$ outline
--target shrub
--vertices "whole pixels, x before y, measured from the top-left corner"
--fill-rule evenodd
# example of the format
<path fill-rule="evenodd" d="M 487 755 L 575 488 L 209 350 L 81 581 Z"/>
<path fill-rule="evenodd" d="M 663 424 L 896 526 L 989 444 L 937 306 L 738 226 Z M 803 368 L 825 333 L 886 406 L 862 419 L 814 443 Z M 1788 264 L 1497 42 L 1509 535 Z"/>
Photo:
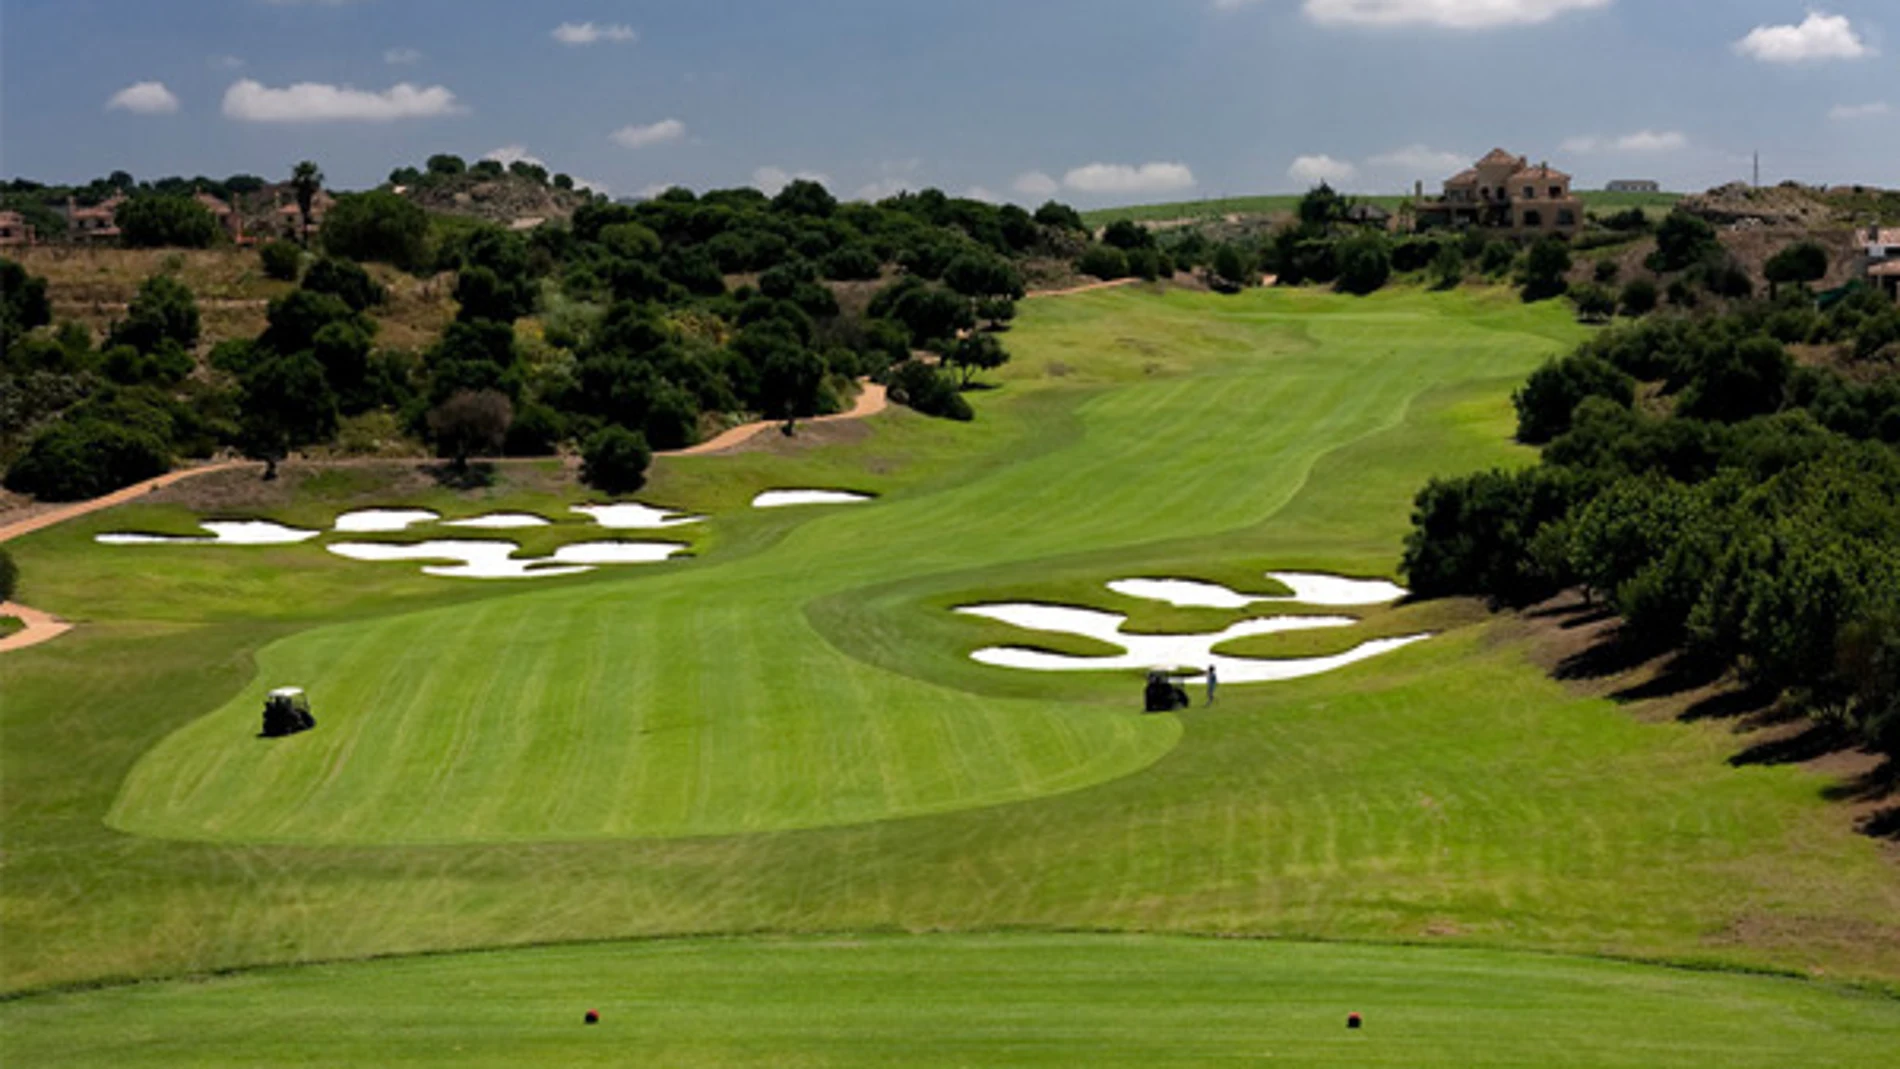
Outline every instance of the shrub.
<path fill-rule="evenodd" d="M 1152 231 L 1138 224 L 1128 220 L 1120 220 L 1111 223 L 1105 230 L 1101 241 L 1106 245 L 1127 252 L 1138 249 L 1149 249 L 1154 247 L 1155 241 Z"/>
<path fill-rule="evenodd" d="M 1658 289 L 1654 280 L 1644 277 L 1631 280 L 1623 287 L 1619 301 L 1624 315 L 1636 317 L 1647 315 L 1656 308 L 1659 298 Z"/>
<path fill-rule="evenodd" d="M 974 412 L 949 377 L 935 368 L 920 361 L 910 360 L 896 366 L 890 387 L 892 399 L 924 414 L 966 422 L 974 419 Z"/>
<path fill-rule="evenodd" d="M 186 351 L 196 346 L 200 333 L 200 315 L 194 296 L 188 287 L 169 275 L 156 275 L 146 280 L 128 307 L 126 318 L 113 324 L 107 340 L 108 346 L 127 345 L 142 354 L 154 353 L 167 341 Z"/>
<path fill-rule="evenodd" d="M 1218 283 L 1236 289 L 1243 288 L 1253 281 L 1254 267 L 1245 253 L 1233 244 L 1223 244 L 1215 250 L 1210 265 L 1212 275 Z"/>
<path fill-rule="evenodd" d="M 1338 270 L 1337 287 L 1344 292 L 1360 295 L 1370 294 L 1383 287 L 1390 278 L 1392 265 L 1389 242 L 1381 235 L 1376 233 L 1363 233 L 1348 238 L 1338 244 L 1336 251 Z"/>
<path fill-rule="evenodd" d="M 1826 275 L 1829 265 L 1829 255 L 1823 247 L 1812 241 L 1801 241 L 1786 247 L 1766 262 L 1764 269 L 1765 278 L 1775 287 L 1783 283 L 1809 284 L 1820 280 Z"/>
<path fill-rule="evenodd" d="M 1483 247 L 1480 262 L 1480 270 L 1487 275 L 1500 275 L 1509 270 L 1516 259 L 1517 251 L 1509 242 L 1498 240 L 1487 242 Z"/>
<path fill-rule="evenodd" d="M 313 292 L 331 294 L 341 299 L 352 309 L 359 312 L 381 305 L 387 298 L 386 290 L 371 277 L 365 269 L 355 262 L 325 256 L 312 265 L 305 274 L 302 284 L 304 288 Z"/>
<path fill-rule="evenodd" d="M 820 265 L 825 278 L 836 281 L 871 281 L 879 278 L 882 265 L 874 252 L 862 245 L 848 245 L 840 248 L 825 256 Z"/>
<path fill-rule="evenodd" d="M 651 461 L 651 451 L 643 435 L 616 425 L 609 425 L 589 437 L 583 448 L 582 480 L 589 485 L 611 495 L 617 495 L 632 492 L 644 485 L 646 471 Z"/>
<path fill-rule="evenodd" d="M 16 592 L 18 581 L 18 568 L 10 554 L 0 546 L 0 602 L 10 601 Z"/>
<path fill-rule="evenodd" d="M 154 248 L 163 247 L 208 248 L 216 242 L 220 233 L 219 225 L 208 209 L 189 196 L 143 195 L 128 200 L 120 205 L 115 215 L 115 223 L 121 230 L 121 240 L 128 248 Z"/>
<path fill-rule="evenodd" d="M 150 430 L 84 419 L 63 422 L 40 434 L 8 471 L 5 483 L 7 488 L 49 501 L 66 501 L 93 498 L 163 473 L 170 468 L 170 452 L 165 442 Z"/>
<path fill-rule="evenodd" d="M 452 457 L 457 467 L 466 467 L 469 456 L 491 453 L 501 448 L 514 418 L 514 409 L 509 397 L 497 391 L 462 391 L 454 394 L 429 411 L 426 422 L 441 455 Z"/>
<path fill-rule="evenodd" d="M 1587 283 L 1570 288 L 1570 297 L 1577 309 L 1579 317 L 1584 322 L 1597 323 L 1606 322 L 1614 316 L 1618 305 L 1617 296 L 1606 287 L 1596 283 Z"/>
<path fill-rule="evenodd" d="M 280 281 L 295 282 L 301 269 L 303 250 L 293 242 L 280 240 L 267 243 L 260 248 L 259 252 L 262 268 L 267 277 Z"/>
<path fill-rule="evenodd" d="M 1517 439 L 1531 445 L 1542 444 L 1570 431 L 1577 406 L 1590 397 L 1606 398 L 1627 410 L 1634 401 L 1635 382 L 1632 378 L 1607 362 L 1594 356 L 1578 354 L 1543 365 L 1512 398 L 1519 417 Z"/>
<path fill-rule="evenodd" d="M 323 247 L 334 256 L 365 262 L 382 262 L 406 269 L 420 267 L 425 261 L 428 218 L 423 209 L 405 198 L 383 189 L 338 197 L 326 216 L 321 232 Z"/>
<path fill-rule="evenodd" d="M 1078 271 L 1104 281 L 1111 281 L 1129 276 L 1129 265 L 1126 255 L 1121 250 L 1105 245 L 1092 245 L 1085 251 L 1076 264 Z"/>
<path fill-rule="evenodd" d="M 1593 275 L 1594 281 L 1600 284 L 1607 285 L 1614 283 L 1619 276 L 1621 270 L 1620 266 L 1615 260 L 1603 259 L 1595 262 L 1593 269 Z"/>
<path fill-rule="evenodd" d="M 506 434 L 504 450 L 508 455 L 521 457 L 554 455 L 565 435 L 565 421 L 560 413 L 546 404 L 525 404 L 518 410 Z"/>
<path fill-rule="evenodd" d="M 1703 260 L 1708 253 L 1720 247 L 1714 228 L 1705 220 L 1681 210 L 1671 212 L 1657 230 L 1657 250 L 1649 257 L 1648 266 L 1652 271 L 1665 272 L 1684 270 Z"/>
<path fill-rule="evenodd" d="M 1535 243 L 1529 251 L 1520 278 L 1523 300 L 1538 301 L 1562 295 L 1568 289 L 1565 277 L 1571 266 L 1570 251 L 1563 241 L 1555 238 L 1545 238 Z"/>

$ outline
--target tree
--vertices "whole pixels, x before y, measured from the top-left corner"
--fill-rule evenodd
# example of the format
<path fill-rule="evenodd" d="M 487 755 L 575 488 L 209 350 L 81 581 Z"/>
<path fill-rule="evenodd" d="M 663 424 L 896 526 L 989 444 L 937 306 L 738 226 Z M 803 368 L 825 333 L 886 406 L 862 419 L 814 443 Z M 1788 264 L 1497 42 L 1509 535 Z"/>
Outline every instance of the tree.
<path fill-rule="evenodd" d="M 366 333 L 373 332 L 373 323 L 355 312 L 340 297 L 300 288 L 270 303 L 267 313 L 268 326 L 258 340 L 262 345 L 279 355 L 289 355 L 309 350 L 314 346 L 317 335 L 327 325 L 338 322 L 355 324 Z"/>
<path fill-rule="evenodd" d="M 51 322 L 51 305 L 47 295 L 47 283 L 44 278 L 30 275 L 18 262 L 0 257 L 0 360 L 4 358 L 21 335 Z"/>
<path fill-rule="evenodd" d="M 805 179 L 797 179 L 786 185 L 772 200 L 772 207 L 777 213 L 827 219 L 837 210 L 837 199 L 820 183 Z"/>
<path fill-rule="evenodd" d="M 1149 229 L 1129 220 L 1118 220 L 1109 224 L 1103 233 L 1102 242 L 1107 245 L 1128 252 L 1133 250 L 1153 248 L 1155 243 L 1154 235 Z"/>
<path fill-rule="evenodd" d="M 818 414 L 820 394 L 826 372 L 824 360 L 809 350 L 793 345 L 784 345 L 775 348 L 766 359 L 760 371 L 759 402 L 761 411 L 771 417 L 789 420 Z"/>
<path fill-rule="evenodd" d="M 959 333 L 974 326 L 974 314 L 969 302 L 948 290 L 913 279 L 903 279 L 882 291 L 871 303 L 870 315 L 877 318 L 888 318 L 903 324 L 910 332 L 912 345 L 918 348 L 955 338 Z"/>
<path fill-rule="evenodd" d="M 1338 270 L 1337 287 L 1344 292 L 1360 295 L 1370 294 L 1383 287 L 1390 278 L 1392 267 L 1390 244 L 1383 235 L 1375 232 L 1364 232 L 1349 237 L 1339 243 L 1336 249 Z"/>
<path fill-rule="evenodd" d="M 642 434 L 611 424 L 589 437 L 583 448 L 582 480 L 589 485 L 611 495 L 629 493 L 643 486 L 645 473 L 651 461 L 651 452 Z"/>
<path fill-rule="evenodd" d="M 533 294 L 525 278 L 510 282 L 504 281 L 493 271 L 485 267 L 471 267 L 463 270 L 458 277 L 454 293 L 459 306 L 457 316 L 463 322 L 486 320 L 510 324 L 533 311 Z M 657 280 L 659 275 L 645 264 L 634 264 L 629 266 L 646 269 Z M 616 295 L 621 297 L 620 284 L 616 282 Z"/>
<path fill-rule="evenodd" d="M 187 351 L 196 346 L 200 335 L 200 314 L 193 294 L 187 286 L 169 275 L 155 275 L 145 281 L 133 301 L 128 305 L 126 317 L 112 325 L 107 341 L 108 346 L 127 345 L 142 354 L 155 353 L 167 341 Z"/>
<path fill-rule="evenodd" d="M 1518 414 L 1517 440 L 1526 444 L 1540 445 L 1570 431 L 1574 412 L 1587 397 L 1603 397 L 1627 410 L 1634 402 L 1635 382 L 1631 377 L 1607 362 L 1594 356 L 1580 353 L 1546 364 L 1534 373 L 1512 399 Z"/>
<path fill-rule="evenodd" d="M 383 304 L 387 296 L 385 289 L 371 277 L 365 269 L 355 262 L 326 256 L 316 261 L 306 272 L 302 285 L 304 289 L 314 292 L 331 294 L 339 298 L 354 311 L 361 312 Z"/>
<path fill-rule="evenodd" d="M 466 470 L 470 454 L 493 453 L 503 445 L 514 419 L 514 406 L 506 395 L 496 391 L 458 391 L 431 409 L 427 417 L 427 424 L 440 452 L 452 458 L 456 471 Z"/>
<path fill-rule="evenodd" d="M 1069 206 L 1050 200 L 1037 209 L 1033 217 L 1037 224 L 1057 230 L 1079 232 L 1086 232 L 1088 228 L 1081 215 Z"/>
<path fill-rule="evenodd" d="M 381 262 L 407 269 L 420 267 L 425 259 L 428 218 L 422 208 L 407 199 L 386 190 L 339 196 L 326 216 L 321 235 L 324 248 L 332 255 L 363 262 Z"/>
<path fill-rule="evenodd" d="M 1568 287 L 1565 277 L 1572 265 L 1571 256 L 1567 245 L 1557 237 L 1547 237 L 1536 242 L 1529 251 L 1520 279 L 1523 299 L 1527 302 L 1539 301 L 1559 296 L 1565 293 Z"/>
<path fill-rule="evenodd" d="M 944 356 L 944 362 L 960 375 L 959 388 L 968 389 L 979 372 L 1003 367 L 1011 359 L 1008 351 L 993 334 L 977 333 L 958 340 Z"/>
<path fill-rule="evenodd" d="M 1647 261 L 1649 269 L 1659 273 L 1684 270 L 1701 261 L 1711 251 L 1720 248 L 1714 228 L 1706 220 L 1682 210 L 1678 209 L 1671 212 L 1657 229 L 1657 248 Z"/>
<path fill-rule="evenodd" d="M 893 371 L 890 392 L 893 400 L 923 414 L 965 422 L 974 419 L 974 412 L 949 378 L 936 368 L 917 360 L 907 360 L 897 365 Z"/>
<path fill-rule="evenodd" d="M 35 496 L 45 501 L 69 501 L 93 498 L 166 472 L 171 462 L 169 445 L 157 432 L 142 426 L 122 425 L 101 419 L 69 418 L 40 433 L 6 472 L 6 488 Z"/>
<path fill-rule="evenodd" d="M 1224 243 L 1216 249 L 1210 266 L 1214 280 L 1218 286 L 1234 290 L 1245 288 L 1254 281 L 1253 266 L 1239 247 L 1231 243 Z"/>
<path fill-rule="evenodd" d="M 1297 212 L 1301 226 L 1310 231 L 1322 231 L 1335 223 L 1343 221 L 1352 205 L 1352 201 L 1333 190 L 1329 184 L 1323 181 L 1302 197 Z"/>
<path fill-rule="evenodd" d="M 1771 285 L 1771 296 L 1783 282 L 1807 285 L 1818 281 L 1827 275 L 1829 259 L 1826 249 L 1812 241 L 1802 241 L 1788 246 L 1769 259 L 1764 267 L 1764 275 Z"/>
<path fill-rule="evenodd" d="M 294 191 L 301 219 L 300 242 L 307 246 L 311 227 L 315 198 L 323 188 L 324 176 L 315 163 L 304 160 L 295 165 L 290 183 Z"/>
<path fill-rule="evenodd" d="M 302 252 L 297 244 L 286 241 L 273 241 L 262 246 L 259 251 L 262 268 L 267 277 L 280 281 L 296 282 L 302 266 Z"/>
<path fill-rule="evenodd" d="M 876 254 L 869 247 L 854 244 L 841 247 L 826 255 L 820 263 L 820 268 L 825 278 L 837 281 L 874 281 L 880 277 L 882 265 Z"/>
<path fill-rule="evenodd" d="M 4 548 L 0 548 L 0 602 L 10 601 L 17 589 L 19 571 L 11 555 Z"/>
<path fill-rule="evenodd" d="M 1595 283 L 1585 283 L 1571 288 L 1570 296 L 1577 309 L 1580 320 L 1587 323 L 1605 323 L 1615 316 L 1618 303 L 1617 296 L 1605 286 Z"/>
<path fill-rule="evenodd" d="M 1447 290 L 1455 288 L 1463 281 L 1465 271 L 1465 259 L 1462 251 L 1458 244 L 1449 241 L 1441 244 L 1431 263 L 1431 270 L 1435 288 Z"/>
<path fill-rule="evenodd" d="M 1621 293 L 1620 302 L 1623 314 L 1634 317 L 1646 316 L 1656 308 L 1659 298 L 1659 292 L 1654 280 L 1646 277 L 1639 277 L 1626 283 Z"/>
<path fill-rule="evenodd" d="M 187 195 L 141 195 L 127 200 L 116 209 L 115 222 L 121 231 L 121 240 L 128 248 L 155 248 L 164 247 L 209 248 L 216 242 L 221 232 L 218 223 L 207 208 Z"/>
<path fill-rule="evenodd" d="M 449 154 L 438 154 L 430 157 L 425 165 L 429 175 L 440 177 L 454 177 L 467 172 L 467 164 L 461 157 Z"/>
<path fill-rule="evenodd" d="M 1110 246 L 1097 244 L 1088 247 L 1077 262 L 1076 267 L 1079 272 L 1107 282 L 1129 276 L 1129 267 L 1126 254 Z"/>
<path fill-rule="evenodd" d="M 338 419 L 337 400 L 316 357 L 305 352 L 286 356 L 275 356 L 259 362 L 241 381 L 241 444 L 247 455 L 266 462 L 265 480 L 275 479 L 277 464 L 293 450 L 335 436 Z"/>
<path fill-rule="evenodd" d="M 1740 342 L 1716 343 L 1701 355 L 1679 402 L 1678 413 L 1691 417 L 1726 422 L 1736 422 L 1779 410 L 1783 406 L 1794 366 L 1785 349 L 1771 338 L 1756 335 Z"/>

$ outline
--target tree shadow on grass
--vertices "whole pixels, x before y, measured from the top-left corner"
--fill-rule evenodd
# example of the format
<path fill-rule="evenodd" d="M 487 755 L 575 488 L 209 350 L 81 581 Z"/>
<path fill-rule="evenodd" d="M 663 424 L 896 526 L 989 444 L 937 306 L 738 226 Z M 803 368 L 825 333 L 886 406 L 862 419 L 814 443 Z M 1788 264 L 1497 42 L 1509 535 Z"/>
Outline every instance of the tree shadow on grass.
<path fill-rule="evenodd" d="M 444 463 L 423 465 L 419 470 L 430 478 L 440 487 L 461 491 L 484 489 L 493 486 L 496 480 L 497 470 L 493 463 L 477 462 L 459 466 L 452 462 Z"/>

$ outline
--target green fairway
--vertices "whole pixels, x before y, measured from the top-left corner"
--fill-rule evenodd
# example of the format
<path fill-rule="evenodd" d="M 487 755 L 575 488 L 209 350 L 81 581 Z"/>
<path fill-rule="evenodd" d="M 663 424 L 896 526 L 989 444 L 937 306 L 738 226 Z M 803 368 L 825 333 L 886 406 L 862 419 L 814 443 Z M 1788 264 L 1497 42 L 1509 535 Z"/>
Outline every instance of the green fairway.
<path fill-rule="evenodd" d="M 1044 675 L 978 666 L 975 648 L 1065 641 L 950 612 L 971 602 L 1056 600 L 1124 613 L 1146 631 L 1217 630 L 1249 613 L 1134 602 L 1104 588 L 1118 577 L 1195 577 L 1269 594 L 1266 570 L 1392 576 L 1415 492 L 1428 477 L 1533 460 L 1511 441 L 1510 393 L 1538 363 L 1584 336 L 1566 304 L 1524 305 L 1508 292 L 1391 290 L 1363 300 L 1298 289 L 1220 296 L 1130 288 L 1025 304 L 1004 368 L 966 426 L 896 411 L 744 455 L 661 459 L 642 500 L 706 514 L 687 560 L 526 584 L 433 580 L 413 565 L 346 562 L 315 543 L 267 549 L 97 546 L 100 531 L 189 531 L 199 515 L 165 494 L 10 542 L 24 575 L 20 601 L 80 623 L 57 642 L 0 658 L 0 816 L 5 836 L 0 991 L 40 993 L 0 1006 L 9 1046 L 76 1062 L 378 1060 L 773 1062 L 929 1061 L 1064 1060 L 1085 1040 L 1128 1060 L 1196 1062 L 1276 1052 L 1290 1062 L 1469 1064 L 1475 1034 L 1495 1064 L 1830 1064 L 1892 1041 L 1893 1002 L 1802 983 L 1502 952 L 1545 951 L 1799 972 L 1826 981 L 1900 982 L 1900 877 L 1805 768 L 1728 766 L 1738 744 L 1726 724 L 1656 722 L 1566 688 L 1530 662 L 1516 631 L 1465 602 L 1371 610 L 1355 634 L 1440 633 L 1392 655 L 1302 682 L 1225 688 L 1215 709 L 1140 717 L 1140 673 Z M 383 490 L 407 470 L 346 469 L 277 490 L 252 512 L 314 528 L 364 505 L 422 505 L 456 516 L 523 508 L 566 521 L 523 537 L 534 553 L 601 534 L 565 513 L 582 495 L 548 465 L 521 465 L 488 491 Z M 660 942 L 268 971 L 196 983 L 47 995 L 47 989 L 272 965 L 633 937 L 955 932 L 838 957 L 801 942 Z M 287 682 L 310 689 L 320 728 L 279 743 L 255 739 L 261 691 Z M 770 487 L 840 487 L 879 495 L 863 505 L 758 511 L 747 502 Z M 1446 946 L 1385 949 L 1123 938 L 1134 932 Z M 1251 656 L 1337 652 L 1316 635 L 1243 644 Z M 577 1015 L 598 1003 L 609 1024 L 583 1033 Z M 1123 933 L 1099 940 L 1024 934 L 1036 930 Z M 1373 1028 L 1347 1037 L 1346 1010 L 1368 1012 Z"/>
<path fill-rule="evenodd" d="M 1084 935 L 679 942 L 565 948 L 301 968 L 74 996 L 42 997 L 0 1008 L 16 1063 L 112 1066 L 300 1064 L 575 1065 L 1202 1065 L 1232 1061 L 1348 1066 L 1578 1066 L 1862 1067 L 1880 1064 L 1900 1043 L 1900 1002 L 1778 978 L 1659 970 L 1610 962 L 1498 952 L 1091 936 Z M 601 1011 L 599 1026 L 582 1026 L 587 1009 Z M 1364 1028 L 1347 1030 L 1347 1014 L 1360 1013 Z"/>

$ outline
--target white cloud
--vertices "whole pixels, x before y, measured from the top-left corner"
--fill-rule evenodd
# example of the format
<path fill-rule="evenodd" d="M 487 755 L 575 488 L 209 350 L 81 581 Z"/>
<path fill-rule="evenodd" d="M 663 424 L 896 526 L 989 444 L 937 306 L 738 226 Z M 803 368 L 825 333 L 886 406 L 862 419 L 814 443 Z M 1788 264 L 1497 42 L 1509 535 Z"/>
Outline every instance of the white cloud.
<path fill-rule="evenodd" d="M 1371 166 L 1411 172 L 1423 172 L 1436 173 L 1448 171 L 1457 171 L 1467 166 L 1473 157 L 1457 152 L 1437 150 L 1418 144 L 1370 157 L 1366 162 Z"/>
<path fill-rule="evenodd" d="M 298 123 L 341 121 L 386 122 L 404 119 L 438 117 L 461 112 L 453 92 L 441 86 L 422 88 L 404 82 L 380 93 L 321 83 L 299 83 L 280 89 L 265 86 L 255 80 L 245 79 L 233 84 L 224 95 L 223 112 L 227 118 L 251 122 Z"/>
<path fill-rule="evenodd" d="M 1299 182 L 1310 185 L 1323 182 L 1335 185 L 1349 181 L 1357 175 L 1357 169 L 1352 163 L 1321 154 L 1297 157 L 1287 171 L 1289 176 Z"/>
<path fill-rule="evenodd" d="M 679 120 L 670 118 L 646 125 L 629 125 L 612 132 L 610 139 L 625 148 L 636 149 L 680 139 L 687 133 L 685 124 Z"/>
<path fill-rule="evenodd" d="M 754 171 L 752 178 L 754 187 L 769 195 L 775 195 L 794 180 L 812 181 L 828 187 L 832 184 L 829 177 L 821 173 L 808 171 L 789 172 L 779 166 L 763 166 Z"/>
<path fill-rule="evenodd" d="M 1585 136 L 1573 137 L 1564 141 L 1560 147 L 1566 153 L 1584 155 L 1602 153 L 1622 153 L 1635 154 L 1672 152 L 1685 148 L 1688 142 L 1686 135 L 1677 131 L 1655 131 L 1647 129 L 1619 137 Z"/>
<path fill-rule="evenodd" d="M 1042 198 L 1052 197 L 1059 191 L 1060 185 L 1054 178 L 1040 171 L 1031 171 L 1018 176 L 1012 183 L 1013 190 L 1023 196 Z"/>
<path fill-rule="evenodd" d="M 180 101 L 162 82 L 148 81 L 134 84 L 121 90 L 110 97 L 105 106 L 107 110 L 120 110 L 143 115 L 157 115 L 174 114 L 180 110 Z"/>
<path fill-rule="evenodd" d="M 1838 105 L 1830 110 L 1829 117 L 1836 121 L 1851 121 L 1885 116 L 1891 113 L 1891 106 L 1884 100 L 1855 105 Z"/>
<path fill-rule="evenodd" d="M 1864 58 L 1875 54 L 1854 29 L 1846 16 L 1829 15 L 1819 11 L 1810 11 L 1802 24 L 1760 25 L 1733 46 L 1737 52 L 1763 62 L 1780 63 L 1798 63 L 1810 61 Z"/>
<path fill-rule="evenodd" d="M 630 43 L 639 39 L 636 31 L 630 26 L 622 24 L 597 24 L 590 21 L 582 23 L 563 23 L 552 31 L 551 36 L 559 43 L 570 46 L 586 46 L 602 42 L 617 43 Z"/>
<path fill-rule="evenodd" d="M 1150 194 L 1179 191 L 1191 188 L 1197 183 L 1188 166 L 1179 163 L 1151 162 L 1136 166 L 1097 162 L 1070 170 L 1063 179 L 1064 185 L 1074 191 L 1090 194 Z"/>
<path fill-rule="evenodd" d="M 1304 0 L 1303 10 L 1310 19 L 1323 25 L 1370 25 L 1379 26 L 1428 25 L 1467 30 L 1542 23 L 1572 11 L 1591 10 L 1609 7 L 1615 0 Z M 1236 8 L 1254 0 L 1216 0 L 1216 7 Z"/>
<path fill-rule="evenodd" d="M 531 154 L 523 144 L 512 144 L 495 149 L 484 155 L 481 159 L 499 162 L 506 166 L 519 162 L 546 167 L 545 161 Z"/>
<path fill-rule="evenodd" d="M 391 65 L 408 65 L 416 63 L 422 60 L 424 54 L 415 48 L 401 47 L 386 50 L 383 57 L 386 64 Z"/>
<path fill-rule="evenodd" d="M 904 192 L 912 187 L 913 183 L 902 177 L 889 176 L 865 184 L 857 189 L 852 199 L 865 202 L 877 202 Z"/>
<path fill-rule="evenodd" d="M 990 190 L 982 185 L 975 185 L 968 188 L 961 194 L 963 198 L 994 204 L 1001 204 L 1003 200 Z"/>

